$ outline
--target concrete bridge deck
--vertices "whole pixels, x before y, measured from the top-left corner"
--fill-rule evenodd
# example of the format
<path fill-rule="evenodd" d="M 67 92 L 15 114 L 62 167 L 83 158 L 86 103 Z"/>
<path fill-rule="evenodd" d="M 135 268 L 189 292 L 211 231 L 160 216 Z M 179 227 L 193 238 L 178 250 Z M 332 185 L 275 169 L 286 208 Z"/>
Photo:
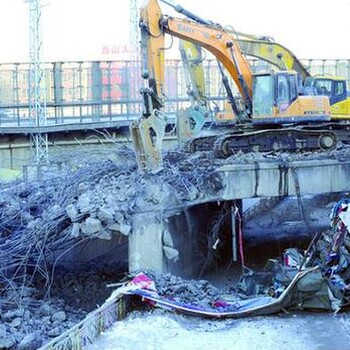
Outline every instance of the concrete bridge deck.
<path fill-rule="evenodd" d="M 218 167 L 216 171 L 221 183 L 221 190 L 214 194 L 206 194 L 199 199 L 185 202 L 182 208 L 169 214 L 159 212 L 135 214 L 133 218 L 133 225 L 134 229 L 129 236 L 129 267 L 132 272 L 142 269 L 150 269 L 163 272 L 169 269 L 169 262 L 166 257 L 164 246 L 165 237 L 172 237 L 171 252 L 176 255 L 177 250 L 180 257 L 186 256 L 187 262 L 192 261 L 189 257 L 195 249 L 196 231 L 205 230 L 204 226 L 209 226 L 211 210 L 208 210 L 208 205 L 227 201 L 233 203 L 239 199 L 257 197 L 298 196 L 322 194 L 338 192 L 345 192 L 350 190 L 350 159 L 342 160 L 328 158 L 326 159 L 314 159 L 285 162 L 277 161 L 259 162 L 243 164 L 226 164 Z"/>
<path fill-rule="evenodd" d="M 275 162 L 248 164 L 239 164 L 225 165 L 217 170 L 221 175 L 224 188 L 223 192 L 221 196 L 223 200 L 239 199 L 257 197 L 281 196 L 307 195 L 338 192 L 342 192 L 350 190 L 350 160 L 346 161 L 340 161 L 332 159 L 323 159 L 319 160 L 312 160 L 289 162 L 284 163 Z"/>

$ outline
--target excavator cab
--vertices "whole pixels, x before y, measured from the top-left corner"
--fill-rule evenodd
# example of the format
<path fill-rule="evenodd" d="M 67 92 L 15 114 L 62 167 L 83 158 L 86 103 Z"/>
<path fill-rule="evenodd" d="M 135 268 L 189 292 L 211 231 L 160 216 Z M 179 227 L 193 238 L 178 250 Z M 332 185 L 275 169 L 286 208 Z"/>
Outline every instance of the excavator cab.
<path fill-rule="evenodd" d="M 253 82 L 253 112 L 252 116 L 253 124 L 282 124 L 300 122 L 300 123 L 329 120 L 330 107 L 328 98 L 325 96 L 300 96 L 298 93 L 298 74 L 294 71 L 278 71 L 255 75 Z"/>
<path fill-rule="evenodd" d="M 268 115 L 272 114 L 275 103 L 274 84 L 274 80 L 273 75 L 269 74 L 263 74 L 261 75 L 256 75 L 254 80 L 253 87 L 253 115 L 261 116 Z"/>
<path fill-rule="evenodd" d="M 253 90 L 253 116 L 274 115 L 276 114 L 276 108 L 279 112 L 283 112 L 297 99 L 297 75 L 289 71 L 281 71 L 281 72 L 256 75 L 254 79 Z"/>
<path fill-rule="evenodd" d="M 338 77 L 326 76 L 318 76 L 314 77 L 309 77 L 305 80 L 304 85 L 305 88 L 313 88 L 316 94 L 319 95 L 327 96 L 330 102 L 331 118 L 332 119 L 350 120 L 350 94 L 347 89 L 347 85 L 346 81 L 342 78 Z"/>
<path fill-rule="evenodd" d="M 320 76 L 313 79 L 313 84 L 318 94 L 328 96 L 330 101 L 331 109 L 331 115 L 332 119 L 350 119 L 350 97 L 345 80 L 341 78 L 324 76 Z"/>

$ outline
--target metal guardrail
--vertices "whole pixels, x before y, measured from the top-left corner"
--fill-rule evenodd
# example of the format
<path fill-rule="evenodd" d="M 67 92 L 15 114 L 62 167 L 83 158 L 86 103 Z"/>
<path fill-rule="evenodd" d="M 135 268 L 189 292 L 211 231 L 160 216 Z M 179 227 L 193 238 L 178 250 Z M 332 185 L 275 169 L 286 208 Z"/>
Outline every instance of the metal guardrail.
<path fill-rule="evenodd" d="M 123 120 L 129 122 L 140 114 L 142 110 L 141 97 L 138 91 L 142 85 L 139 62 L 127 61 L 87 61 L 85 62 L 58 62 L 46 63 L 42 66 L 45 72 L 47 108 L 47 119 L 49 125 L 106 121 L 114 121 Z M 29 85 L 29 64 L 19 63 L 0 64 L 0 127 L 23 127 L 34 126 L 34 122 L 29 119 L 28 89 Z M 186 83 L 183 68 L 180 60 L 168 60 L 166 64 L 165 79 L 167 90 L 166 113 L 176 113 L 180 109 L 189 106 Z M 350 82 L 350 60 L 309 60 L 303 60 L 303 62 L 312 75 L 326 74 L 342 76 Z M 221 103 L 225 98 L 225 92 L 221 81 L 221 77 L 215 60 L 206 60 L 204 63 L 205 79 L 207 87 L 208 97 Z M 252 69 L 262 69 L 266 63 L 255 60 L 251 60 Z"/>

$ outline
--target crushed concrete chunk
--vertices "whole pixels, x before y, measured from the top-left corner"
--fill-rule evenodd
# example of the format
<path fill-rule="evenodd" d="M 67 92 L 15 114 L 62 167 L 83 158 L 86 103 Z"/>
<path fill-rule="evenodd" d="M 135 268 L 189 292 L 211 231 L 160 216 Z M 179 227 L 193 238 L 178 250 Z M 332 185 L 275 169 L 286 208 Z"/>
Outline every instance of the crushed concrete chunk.
<path fill-rule="evenodd" d="M 82 194 L 88 190 L 89 186 L 87 183 L 83 182 L 84 183 L 80 183 L 77 187 L 77 190 L 79 194 Z"/>
<path fill-rule="evenodd" d="M 97 214 L 98 219 L 105 223 L 113 222 L 113 216 L 114 212 L 113 209 L 104 207 L 102 208 L 100 208 Z"/>
<path fill-rule="evenodd" d="M 21 317 L 23 315 L 24 311 L 24 309 L 23 309 L 19 308 L 21 309 L 10 310 L 3 314 L 2 316 L 2 320 L 9 322 L 18 317 Z"/>
<path fill-rule="evenodd" d="M 44 303 L 40 308 L 40 314 L 44 315 L 42 316 L 47 316 L 51 315 L 52 311 L 53 313 L 53 308 L 51 307 L 49 303 Z"/>
<path fill-rule="evenodd" d="M 111 231 L 105 229 L 98 233 L 98 238 L 105 240 L 110 240 L 112 239 L 112 235 Z"/>
<path fill-rule="evenodd" d="M 95 234 L 101 231 L 102 230 L 102 226 L 101 221 L 95 218 L 88 217 L 83 223 L 82 222 L 81 229 L 84 234 L 91 235 Z"/>
<path fill-rule="evenodd" d="M 161 202 L 163 198 L 164 193 L 163 195 L 162 186 L 160 185 L 155 184 L 151 184 L 147 186 L 145 192 L 145 197 L 146 201 L 152 202 L 153 204 L 157 204 Z"/>
<path fill-rule="evenodd" d="M 76 207 L 72 204 L 71 204 L 67 206 L 66 207 L 65 209 L 68 216 L 72 222 L 76 221 L 78 217 L 78 211 Z"/>
<path fill-rule="evenodd" d="M 163 244 L 166 246 L 170 247 L 174 247 L 174 245 L 173 240 L 169 231 L 168 230 L 164 230 L 163 235 Z"/>
<path fill-rule="evenodd" d="M 71 236 L 75 238 L 79 236 L 80 232 L 80 224 L 78 223 L 73 223 L 71 231 Z"/>
<path fill-rule="evenodd" d="M 10 325 L 11 327 L 18 328 L 20 325 L 21 327 L 22 322 L 22 319 L 18 317 L 19 318 L 15 318 L 14 321 L 13 319 Z"/>
<path fill-rule="evenodd" d="M 39 348 L 42 344 L 41 345 L 40 335 L 39 335 L 35 333 L 31 333 L 31 334 L 26 335 L 19 344 L 17 349 L 20 350 L 34 350 Z"/>
<path fill-rule="evenodd" d="M 187 195 L 186 199 L 190 201 L 193 201 L 199 197 L 199 191 L 193 186 L 192 185 Z"/>
<path fill-rule="evenodd" d="M 12 336 L 13 335 L 8 335 L 4 338 L 0 338 L 0 349 L 8 349 L 12 348 L 15 344 L 15 342 Z"/>
<path fill-rule="evenodd" d="M 114 223 L 109 225 L 108 224 L 108 229 L 114 231 L 121 232 L 119 231 L 120 229 L 120 224 L 118 223 Z"/>
<path fill-rule="evenodd" d="M 90 196 L 89 193 L 84 193 L 79 197 L 78 202 L 78 207 L 81 213 L 87 213 L 91 211 L 92 209 L 92 205 L 90 200 Z"/>
<path fill-rule="evenodd" d="M 122 212 L 118 211 L 119 212 L 116 212 L 114 216 L 114 220 L 118 223 L 124 223 L 125 219 L 125 218 Z"/>
<path fill-rule="evenodd" d="M 31 230 L 35 230 L 35 229 L 39 222 L 39 219 L 35 219 L 35 220 L 29 222 L 27 226 L 28 229 Z"/>
<path fill-rule="evenodd" d="M 55 338 L 56 337 L 60 336 L 62 332 L 61 328 L 60 327 L 56 327 L 54 328 L 47 333 L 49 337 Z"/>
<path fill-rule="evenodd" d="M 116 223 L 109 225 L 108 228 L 109 229 L 113 231 L 119 232 L 126 236 L 129 235 L 129 234 L 131 230 L 131 226 L 127 224 L 121 223 L 122 224 Z"/>
<path fill-rule="evenodd" d="M 0 324 L 0 339 L 4 338 L 7 332 L 6 329 L 6 325 L 4 324 Z"/>
<path fill-rule="evenodd" d="M 120 232 L 124 235 L 126 236 L 129 235 L 129 234 L 131 230 L 131 226 L 126 224 L 121 224 L 120 227 Z"/>
<path fill-rule="evenodd" d="M 55 313 L 51 316 L 52 323 L 53 322 L 61 322 L 65 321 L 67 317 L 66 318 L 66 313 L 63 311 L 59 311 Z"/>

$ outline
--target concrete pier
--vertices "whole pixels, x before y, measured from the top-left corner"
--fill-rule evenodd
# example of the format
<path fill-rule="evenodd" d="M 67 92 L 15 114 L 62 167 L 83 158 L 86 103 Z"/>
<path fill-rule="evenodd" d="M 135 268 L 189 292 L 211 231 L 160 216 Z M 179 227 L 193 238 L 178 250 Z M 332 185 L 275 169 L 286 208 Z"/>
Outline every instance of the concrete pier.
<path fill-rule="evenodd" d="M 153 270 L 160 272 L 163 272 L 164 268 L 163 239 L 163 222 L 159 222 L 151 212 L 146 214 L 136 214 L 133 218 L 133 226 L 134 228 L 129 235 L 129 249 L 128 247 L 129 255 L 129 271 L 137 271 L 142 269 Z"/>

